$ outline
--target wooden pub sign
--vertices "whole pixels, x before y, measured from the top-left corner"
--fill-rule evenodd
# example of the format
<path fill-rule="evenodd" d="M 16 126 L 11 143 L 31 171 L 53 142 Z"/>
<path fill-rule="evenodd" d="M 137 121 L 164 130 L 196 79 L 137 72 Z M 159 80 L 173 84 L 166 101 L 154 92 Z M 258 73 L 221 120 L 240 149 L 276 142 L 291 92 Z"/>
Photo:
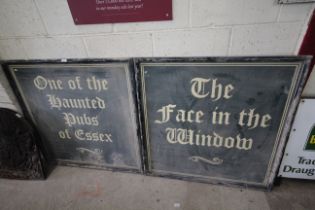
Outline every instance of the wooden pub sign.
<path fill-rule="evenodd" d="M 302 58 L 247 58 L 211 59 L 201 58 L 179 59 L 142 59 L 136 60 L 141 84 L 141 101 L 143 112 L 145 140 L 147 156 L 146 165 L 148 174 L 205 182 L 248 185 L 260 187 L 270 187 L 278 166 L 282 148 L 291 122 L 297 98 L 301 91 L 301 86 L 305 73 L 307 62 Z"/>
<path fill-rule="evenodd" d="M 40 132 L 45 150 L 60 164 L 85 166 L 120 170 L 141 171 L 141 163 L 137 129 L 137 112 L 135 102 L 135 95 L 133 69 L 129 61 L 108 61 L 104 62 L 96 62 L 82 63 L 78 62 L 64 63 L 33 63 L 8 65 L 7 68 L 23 105 L 26 114 L 32 121 Z"/>
<path fill-rule="evenodd" d="M 309 61 L 308 57 L 242 57 L 238 58 L 136 58 L 128 60 L 74 60 L 63 63 L 59 61 L 13 62 L 4 64 L 6 72 L 17 95 L 24 109 L 24 113 L 39 131 L 44 148 L 61 164 L 140 172 L 150 175 L 205 182 L 242 185 L 268 188 L 272 186 L 282 153 L 286 138 L 304 81 Z"/>

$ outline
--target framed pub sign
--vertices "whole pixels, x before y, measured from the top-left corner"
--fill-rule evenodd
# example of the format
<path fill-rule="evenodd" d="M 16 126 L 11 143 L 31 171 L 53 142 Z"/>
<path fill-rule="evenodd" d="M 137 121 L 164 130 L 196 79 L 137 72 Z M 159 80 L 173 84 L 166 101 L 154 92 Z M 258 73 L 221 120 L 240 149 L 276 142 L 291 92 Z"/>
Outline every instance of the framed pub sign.
<path fill-rule="evenodd" d="M 19 98 L 26 116 L 35 126 L 40 134 L 42 147 L 51 159 L 56 160 L 59 164 L 75 166 L 84 166 L 88 167 L 141 172 L 141 162 L 137 108 L 136 107 L 134 72 L 131 60 L 73 60 L 68 62 L 54 61 L 44 61 L 16 62 L 5 64 L 6 73 L 10 79 L 12 86 Z"/>
<path fill-rule="evenodd" d="M 143 119 L 143 129 L 146 151 L 146 172 L 151 175 L 169 177 L 188 180 L 269 188 L 273 183 L 287 134 L 305 78 L 307 67 L 310 59 L 306 57 L 276 57 L 254 58 L 151 58 L 136 59 L 137 74 L 140 82 L 139 86 Z"/>

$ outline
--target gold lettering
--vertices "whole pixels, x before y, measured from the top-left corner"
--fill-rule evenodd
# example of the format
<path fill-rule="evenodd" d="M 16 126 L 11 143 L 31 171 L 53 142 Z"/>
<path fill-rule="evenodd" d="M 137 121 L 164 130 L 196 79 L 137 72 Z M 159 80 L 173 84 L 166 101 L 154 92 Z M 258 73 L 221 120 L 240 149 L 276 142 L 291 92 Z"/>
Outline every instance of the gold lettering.
<path fill-rule="evenodd" d="M 209 94 L 209 92 L 205 92 L 205 84 L 209 82 L 211 80 L 209 79 L 199 78 L 195 78 L 191 80 L 192 85 L 191 88 L 191 92 L 194 97 L 201 99 L 207 97 Z"/>
<path fill-rule="evenodd" d="M 211 97 L 212 101 L 217 101 L 222 98 L 229 99 L 232 97 L 232 93 L 231 93 L 234 89 L 233 85 L 231 84 L 224 86 L 220 83 L 219 83 L 217 78 L 212 79 L 212 83 L 210 89 L 211 87 L 211 95 L 209 91 L 205 90 L 206 88 L 207 83 L 209 83 L 211 79 L 207 79 L 203 78 L 196 77 L 198 78 L 193 78 L 190 83 L 191 83 L 191 92 L 193 96 L 199 99 L 201 99 L 205 98 L 210 94 L 210 99 Z"/>
<path fill-rule="evenodd" d="M 212 147 L 216 147 L 218 148 L 223 147 L 229 149 L 233 148 L 241 150 L 251 150 L 252 148 L 253 140 L 250 138 L 241 138 L 239 134 L 235 138 L 228 136 L 230 137 L 224 137 L 213 131 L 213 135 L 207 134 L 201 134 L 199 130 L 196 134 L 195 131 L 190 129 L 174 128 L 166 128 L 166 138 L 167 142 L 173 144 L 177 143 L 183 145 L 192 145 Z"/>
<path fill-rule="evenodd" d="M 240 138 L 240 135 L 237 135 L 237 137 L 236 148 L 246 150 L 250 150 L 252 147 L 252 139 L 250 138 L 251 139 Z"/>
<path fill-rule="evenodd" d="M 253 129 L 259 126 L 264 128 L 270 126 L 270 120 L 272 119 L 270 115 L 269 114 L 263 115 L 261 118 L 261 115 L 257 113 L 255 113 L 255 109 L 249 109 L 249 113 L 244 110 L 242 110 L 239 114 L 239 119 L 238 123 L 240 126 L 244 126 L 246 125 L 249 129 Z"/>
<path fill-rule="evenodd" d="M 161 112 L 162 116 L 161 120 L 155 120 L 155 123 L 160 124 L 168 122 L 170 119 L 170 113 L 172 113 L 174 108 L 177 106 L 175 105 L 170 104 L 166 106 L 164 106 L 156 112 Z"/>
<path fill-rule="evenodd" d="M 221 125 L 223 124 L 227 125 L 229 124 L 230 114 L 231 113 L 225 112 L 217 112 L 218 106 L 217 108 L 216 106 L 215 111 L 212 112 L 212 122 L 213 124 L 217 124 Z"/>

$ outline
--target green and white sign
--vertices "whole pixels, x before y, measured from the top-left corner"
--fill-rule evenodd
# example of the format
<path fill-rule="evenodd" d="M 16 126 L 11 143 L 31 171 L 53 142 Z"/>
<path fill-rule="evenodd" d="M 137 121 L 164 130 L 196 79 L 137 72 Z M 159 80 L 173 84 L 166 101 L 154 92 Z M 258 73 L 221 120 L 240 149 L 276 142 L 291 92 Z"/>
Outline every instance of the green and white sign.
<path fill-rule="evenodd" d="M 279 176 L 291 178 L 311 179 L 315 179 L 315 108 L 315 99 L 301 99 L 299 106 L 292 128 L 289 139 L 280 168 L 279 172 Z"/>

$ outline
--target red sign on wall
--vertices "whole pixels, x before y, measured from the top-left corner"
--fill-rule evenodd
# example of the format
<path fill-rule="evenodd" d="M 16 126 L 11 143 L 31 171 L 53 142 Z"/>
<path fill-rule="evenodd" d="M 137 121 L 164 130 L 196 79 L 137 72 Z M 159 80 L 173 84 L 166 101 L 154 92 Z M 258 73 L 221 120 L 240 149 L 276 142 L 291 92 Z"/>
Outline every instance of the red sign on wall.
<path fill-rule="evenodd" d="M 72 15 L 75 24 L 86 24 L 105 23 L 128 22 L 150 21 L 167 20 L 172 20 L 172 0 L 68 0 L 68 2 Z"/>

